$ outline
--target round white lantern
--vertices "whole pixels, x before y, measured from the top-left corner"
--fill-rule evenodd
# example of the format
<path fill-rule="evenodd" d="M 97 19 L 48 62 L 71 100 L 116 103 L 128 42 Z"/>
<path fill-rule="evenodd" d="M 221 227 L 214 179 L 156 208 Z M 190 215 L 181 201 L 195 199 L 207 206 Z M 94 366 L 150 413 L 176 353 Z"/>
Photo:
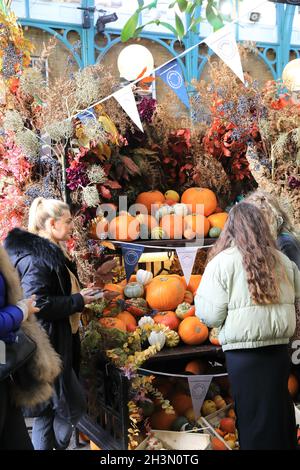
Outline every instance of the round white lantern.
<path fill-rule="evenodd" d="M 135 80 L 142 72 L 146 68 L 145 74 L 151 72 L 154 68 L 154 61 L 153 57 L 151 53 L 145 46 L 139 45 L 133 44 L 135 45 L 130 45 L 124 48 L 119 55 L 117 63 L 121 78 L 125 78 L 126 80 L 131 81 Z"/>
<path fill-rule="evenodd" d="M 299 58 L 289 62 L 285 67 L 282 74 L 282 77 L 284 84 L 290 91 L 295 92 L 300 90 L 300 58 Z"/>

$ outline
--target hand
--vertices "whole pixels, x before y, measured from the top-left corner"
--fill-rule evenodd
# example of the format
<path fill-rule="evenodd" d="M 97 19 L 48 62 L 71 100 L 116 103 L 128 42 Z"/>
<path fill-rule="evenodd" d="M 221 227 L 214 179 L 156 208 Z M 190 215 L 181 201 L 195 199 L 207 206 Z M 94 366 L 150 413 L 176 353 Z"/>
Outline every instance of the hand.
<path fill-rule="evenodd" d="M 100 290 L 97 288 L 84 288 L 86 289 L 82 289 L 80 293 L 82 296 L 84 300 L 84 305 L 86 305 L 95 302 L 95 300 L 96 300 L 94 295 L 92 295 L 95 291 L 97 292 Z"/>
<path fill-rule="evenodd" d="M 32 296 L 24 301 L 27 307 L 28 311 L 28 316 L 32 315 L 33 314 L 38 313 L 40 310 L 40 308 L 36 307 L 36 295 L 32 295 Z"/>
<path fill-rule="evenodd" d="M 119 295 L 120 295 L 120 292 L 112 291 L 104 291 L 104 299 L 110 301 L 112 300 Z"/>

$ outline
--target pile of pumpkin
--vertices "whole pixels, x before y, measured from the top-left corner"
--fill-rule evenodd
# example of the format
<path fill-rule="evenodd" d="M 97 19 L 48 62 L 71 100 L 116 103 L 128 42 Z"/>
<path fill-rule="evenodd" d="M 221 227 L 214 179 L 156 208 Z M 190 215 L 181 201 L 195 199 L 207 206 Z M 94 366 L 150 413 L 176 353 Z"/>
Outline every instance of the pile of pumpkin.
<path fill-rule="evenodd" d="M 159 191 L 148 191 L 139 194 L 134 205 L 128 211 L 122 211 L 109 222 L 102 215 L 92 221 L 90 228 L 90 237 L 103 239 L 107 238 L 119 240 L 130 241 L 140 238 L 145 239 L 190 239 L 208 237 L 217 238 L 220 234 L 229 215 L 218 207 L 217 199 L 215 193 L 207 188 L 194 187 L 185 190 L 180 199 L 179 194 L 171 189 L 164 194 Z"/>
<path fill-rule="evenodd" d="M 161 341 L 160 350 L 164 345 L 164 341 L 169 346 L 177 346 L 180 339 L 187 345 L 199 345 L 209 339 L 212 344 L 219 345 L 216 329 L 209 330 L 195 315 L 194 297 L 201 280 L 201 275 L 192 275 L 188 285 L 183 277 L 176 274 L 153 276 L 151 272 L 139 269 L 135 276 L 131 277 L 127 284 L 125 280 L 117 284 L 107 284 L 103 289 L 118 292 L 118 297 L 105 308 L 99 321 L 102 326 L 109 328 L 117 328 L 124 331 L 133 332 L 138 326 L 142 328 L 145 324 L 150 325 L 160 324 L 179 334 L 172 336 L 172 341 L 167 341 L 163 334 L 152 334 L 149 344 L 155 344 Z"/>

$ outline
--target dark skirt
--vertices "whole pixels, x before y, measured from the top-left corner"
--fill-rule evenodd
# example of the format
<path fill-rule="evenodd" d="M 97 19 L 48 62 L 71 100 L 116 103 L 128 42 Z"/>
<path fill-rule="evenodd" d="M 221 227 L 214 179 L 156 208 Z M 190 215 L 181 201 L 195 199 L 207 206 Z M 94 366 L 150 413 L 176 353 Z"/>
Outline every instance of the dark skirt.
<path fill-rule="evenodd" d="M 288 391 L 288 379 L 290 368 L 290 361 L 287 344 L 253 349 L 244 349 L 225 351 L 226 361 L 237 418 L 237 427 L 239 434 L 239 441 L 241 450 L 258 450 L 262 449 L 279 450 L 295 449 L 297 444 L 294 406 Z"/>

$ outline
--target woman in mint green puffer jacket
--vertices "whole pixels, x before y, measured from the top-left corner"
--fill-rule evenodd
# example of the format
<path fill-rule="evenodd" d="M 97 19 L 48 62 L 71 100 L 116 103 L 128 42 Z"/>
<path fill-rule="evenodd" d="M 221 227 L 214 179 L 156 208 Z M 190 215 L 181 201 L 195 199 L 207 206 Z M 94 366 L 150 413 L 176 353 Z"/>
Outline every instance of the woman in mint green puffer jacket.
<path fill-rule="evenodd" d="M 288 392 L 289 361 L 288 346 L 289 338 L 293 335 L 296 323 L 295 314 L 295 300 L 300 297 L 300 274 L 297 266 L 277 250 L 268 226 L 260 210 L 251 204 L 242 202 L 234 207 L 230 212 L 228 220 L 220 237 L 211 251 L 208 263 L 195 298 L 196 314 L 207 326 L 220 328 L 219 339 L 225 352 L 227 367 L 237 414 L 237 424 L 241 449 L 290 449 L 296 447 L 296 430 L 293 404 Z"/>

